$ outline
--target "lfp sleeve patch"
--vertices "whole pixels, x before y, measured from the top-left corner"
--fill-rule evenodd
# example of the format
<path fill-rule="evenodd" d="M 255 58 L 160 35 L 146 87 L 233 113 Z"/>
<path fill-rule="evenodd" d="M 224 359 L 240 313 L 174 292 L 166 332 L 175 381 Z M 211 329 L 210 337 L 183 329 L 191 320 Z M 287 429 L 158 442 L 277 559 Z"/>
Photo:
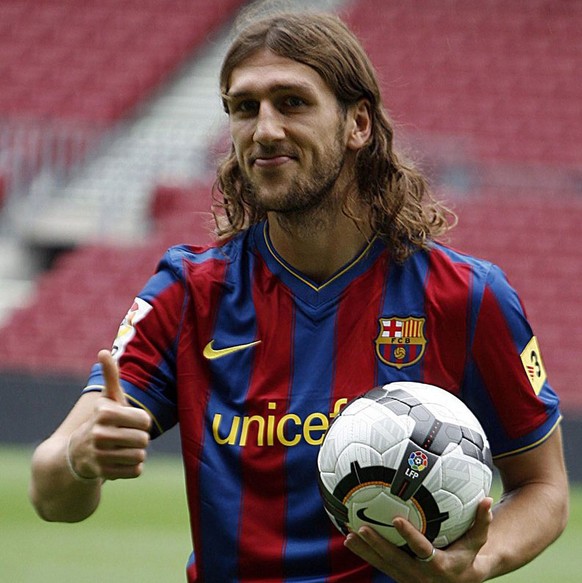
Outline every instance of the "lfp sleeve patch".
<path fill-rule="evenodd" d="M 537 339 L 534 335 L 521 353 L 521 360 L 528 378 L 536 395 L 539 394 L 547 378 L 546 370 L 542 360 L 541 354 Z"/>
<path fill-rule="evenodd" d="M 132 340 L 136 333 L 135 328 L 136 324 L 148 314 L 152 308 L 150 304 L 138 297 L 134 300 L 133 304 L 127 313 L 120 326 L 115 340 L 113 345 L 112 354 L 117 360 L 122 355 L 130 341 Z"/>

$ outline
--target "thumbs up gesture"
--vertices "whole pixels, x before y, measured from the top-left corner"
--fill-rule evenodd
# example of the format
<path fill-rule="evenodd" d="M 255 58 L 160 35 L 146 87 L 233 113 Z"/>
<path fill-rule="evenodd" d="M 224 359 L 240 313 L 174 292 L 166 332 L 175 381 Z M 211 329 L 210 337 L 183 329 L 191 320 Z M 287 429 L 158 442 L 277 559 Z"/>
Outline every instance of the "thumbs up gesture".
<path fill-rule="evenodd" d="M 111 480 L 122 478 L 134 478 L 141 475 L 146 457 L 146 450 L 149 443 L 149 431 L 152 421 L 148 413 L 141 409 L 130 406 L 123 392 L 120 382 L 118 367 L 109 350 L 101 350 L 98 355 L 106 385 L 96 401 L 89 419 L 71 437 L 69 448 L 69 459 L 74 472 L 79 478 L 89 480 L 96 478 Z"/>
<path fill-rule="evenodd" d="M 105 387 L 102 391 L 102 396 L 124 406 L 129 406 L 120 384 L 119 376 L 119 372 L 117 364 L 113 358 L 111 352 L 107 350 L 101 350 L 98 355 L 98 360 L 102 367 L 103 375 L 105 379 Z"/>

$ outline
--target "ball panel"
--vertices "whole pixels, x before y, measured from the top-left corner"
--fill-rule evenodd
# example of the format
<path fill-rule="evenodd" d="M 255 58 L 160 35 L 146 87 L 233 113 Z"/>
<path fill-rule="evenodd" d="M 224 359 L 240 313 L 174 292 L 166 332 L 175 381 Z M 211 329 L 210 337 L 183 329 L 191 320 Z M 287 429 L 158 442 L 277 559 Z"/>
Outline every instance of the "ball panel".
<path fill-rule="evenodd" d="M 344 476 L 354 471 L 352 465 L 356 459 L 358 464 L 365 467 L 372 466 L 382 466 L 382 459 L 380 453 L 375 449 L 369 445 L 360 443 L 356 443 L 346 446 L 337 459 L 336 470 L 337 476 Z"/>
<path fill-rule="evenodd" d="M 373 485 L 361 489 L 354 492 L 349 501 L 348 506 L 349 523 L 356 530 L 364 525 L 368 525 L 389 541 L 399 546 L 406 544 L 405 540 L 401 537 L 392 525 L 394 517 L 403 517 L 409 520 L 419 529 L 425 529 L 418 512 L 413 512 L 410 505 L 390 495 L 388 485 Z"/>

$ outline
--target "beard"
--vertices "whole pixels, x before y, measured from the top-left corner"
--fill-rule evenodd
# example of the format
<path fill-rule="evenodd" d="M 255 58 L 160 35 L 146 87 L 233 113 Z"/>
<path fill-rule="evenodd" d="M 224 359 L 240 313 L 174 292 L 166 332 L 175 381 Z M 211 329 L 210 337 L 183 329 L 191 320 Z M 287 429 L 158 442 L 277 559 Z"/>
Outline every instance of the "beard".
<path fill-rule="evenodd" d="M 343 142 L 344 126 L 339 124 L 332 147 L 323 150 L 323 154 L 314 160 L 312 171 L 306 175 L 297 175 L 291 178 L 286 188 L 279 184 L 275 187 L 279 192 L 271 196 L 262 193 L 263 189 L 267 190 L 269 186 L 260 186 L 247 176 L 243 174 L 243 196 L 246 203 L 262 214 L 270 212 L 275 213 L 279 221 L 293 223 L 303 223 L 308 222 L 310 218 L 320 221 L 333 210 L 339 208 L 342 202 L 336 189 L 336 185 L 344 167 L 346 154 Z M 270 153 L 268 147 L 263 147 L 263 153 Z"/>

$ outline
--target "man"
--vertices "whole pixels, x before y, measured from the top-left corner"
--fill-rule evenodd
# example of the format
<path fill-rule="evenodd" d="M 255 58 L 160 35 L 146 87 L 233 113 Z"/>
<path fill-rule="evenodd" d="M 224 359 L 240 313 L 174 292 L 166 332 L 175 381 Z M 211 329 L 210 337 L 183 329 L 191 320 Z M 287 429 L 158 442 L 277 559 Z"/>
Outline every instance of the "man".
<path fill-rule="evenodd" d="M 511 571 L 531 560 L 561 534 L 567 518 L 567 483 L 560 436 L 558 400 L 546 380 L 538 345 L 516 295 L 496 266 L 453 251 L 434 241 L 448 229 L 447 211 L 430 197 L 423 176 L 399 159 L 392 146 L 392 127 L 384 112 L 373 69 L 356 39 L 338 19 L 329 15 L 283 13 L 251 24 L 238 35 L 226 56 L 220 76 L 222 96 L 230 122 L 233 150 L 220 167 L 217 184 L 220 199 L 216 215 L 220 242 L 205 248 L 184 246 L 170 249 L 126 316 L 111 354 L 103 350 L 82 397 L 56 432 L 37 448 L 33 460 L 31 500 L 46 520 L 80 521 L 96 510 L 104 480 L 137 477 L 141 472 L 148 440 L 180 422 L 194 550 L 188 569 L 189 581 L 479 582 Z M 411 556 L 365 527 L 342 538 L 327 519 L 317 490 L 316 458 L 325 430 L 347 401 L 377 385 L 396 380 L 414 380 L 438 385 L 460 396 L 474 411 L 486 429 L 505 490 L 499 505 L 485 498 L 470 532 L 449 547 L 436 551 L 429 540 L 402 518 L 393 523 L 409 545 Z M 414 348 L 384 344 L 381 328 L 415 320 Z"/>

